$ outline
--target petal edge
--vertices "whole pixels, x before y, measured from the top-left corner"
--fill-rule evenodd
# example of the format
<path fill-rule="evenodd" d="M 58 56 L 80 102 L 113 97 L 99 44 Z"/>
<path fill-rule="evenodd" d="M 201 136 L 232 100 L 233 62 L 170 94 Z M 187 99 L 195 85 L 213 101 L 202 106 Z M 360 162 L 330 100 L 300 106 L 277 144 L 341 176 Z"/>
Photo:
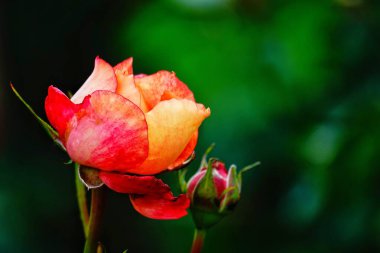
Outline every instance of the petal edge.
<path fill-rule="evenodd" d="M 64 143 L 66 138 L 65 134 L 70 120 L 73 118 L 78 109 L 79 109 L 77 105 L 72 102 L 64 93 L 57 88 L 53 86 L 49 86 L 48 90 L 48 94 L 45 100 L 45 110 L 48 120 L 57 131 L 62 142 Z"/>
<path fill-rule="evenodd" d="M 79 104 L 83 101 L 86 96 L 89 95 L 98 90 L 105 90 L 115 92 L 117 87 L 117 82 L 113 67 L 108 63 L 99 57 L 96 56 L 94 69 L 92 73 L 85 82 L 79 89 L 72 97 L 71 99 L 74 103 Z"/>
<path fill-rule="evenodd" d="M 144 114 L 134 103 L 115 93 L 108 91 L 96 91 L 86 98 L 83 103 L 79 105 L 81 108 L 71 122 L 66 144 L 67 151 L 72 159 L 80 164 L 102 170 L 113 171 L 126 172 L 131 168 L 138 166 L 146 159 L 148 152 L 148 142 L 147 125 Z"/>

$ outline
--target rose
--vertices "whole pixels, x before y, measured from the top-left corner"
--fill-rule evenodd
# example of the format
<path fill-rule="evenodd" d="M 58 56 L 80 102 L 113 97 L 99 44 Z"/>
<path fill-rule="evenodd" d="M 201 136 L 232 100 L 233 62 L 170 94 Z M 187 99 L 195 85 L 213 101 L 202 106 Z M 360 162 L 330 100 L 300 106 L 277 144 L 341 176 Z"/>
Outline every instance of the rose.
<path fill-rule="evenodd" d="M 45 102 L 45 109 L 48 119 L 59 135 L 59 139 L 72 160 L 81 165 L 99 169 L 99 178 L 110 188 L 118 192 L 130 194 L 131 201 L 136 210 L 147 217 L 159 219 L 172 219 L 181 217 L 186 214 L 186 209 L 189 204 L 188 199 L 183 195 L 175 198 L 167 185 L 152 175 L 181 166 L 188 157 L 192 154 L 196 144 L 198 135 L 198 128 L 204 119 L 210 115 L 210 109 L 196 103 L 193 94 L 185 84 L 178 79 L 174 73 L 166 71 L 160 71 L 151 75 L 133 75 L 132 66 L 132 57 L 113 67 L 103 60 L 97 57 L 95 61 L 95 67 L 92 74 L 74 95 L 70 99 L 56 87 L 50 86 Z"/>
<path fill-rule="evenodd" d="M 239 198 L 240 192 L 234 195 L 238 198 L 227 200 L 228 194 L 226 194 L 228 188 L 237 189 L 233 175 L 236 175 L 236 168 L 230 169 L 228 173 L 223 162 L 216 160 L 212 160 L 210 163 L 202 165 L 201 169 L 190 178 L 187 185 L 187 195 L 191 202 L 191 209 L 194 222 L 198 229 L 207 229 L 220 221 L 236 204 Z"/>

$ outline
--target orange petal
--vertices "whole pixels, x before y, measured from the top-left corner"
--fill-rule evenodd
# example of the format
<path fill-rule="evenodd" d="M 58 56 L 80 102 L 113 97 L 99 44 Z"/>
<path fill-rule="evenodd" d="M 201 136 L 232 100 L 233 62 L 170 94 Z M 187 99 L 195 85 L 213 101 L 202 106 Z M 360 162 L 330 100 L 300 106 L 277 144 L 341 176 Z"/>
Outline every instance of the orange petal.
<path fill-rule="evenodd" d="M 80 164 L 96 168 L 101 170 L 127 172 L 129 168 L 133 168 L 139 165 L 146 159 L 148 152 L 148 145 L 147 126 L 144 114 L 135 104 L 115 93 L 107 91 L 96 91 L 90 96 L 86 97 L 84 101 L 81 105 L 82 109 L 77 113 L 75 118 L 70 123 L 70 128 L 66 144 L 66 149 L 72 160 Z"/>
<path fill-rule="evenodd" d="M 128 58 L 114 67 L 115 73 L 117 80 L 117 84 L 118 82 L 116 93 L 117 93 L 128 99 L 134 103 L 141 108 L 141 95 L 139 91 L 135 85 L 132 66 L 133 58 Z"/>
<path fill-rule="evenodd" d="M 64 93 L 54 86 L 50 86 L 48 89 L 48 94 L 45 100 L 45 109 L 47 117 L 52 126 L 58 131 L 61 141 L 65 144 L 65 133 L 68 126 L 69 121 L 72 119 L 79 108 L 78 105 L 74 104 Z"/>
<path fill-rule="evenodd" d="M 117 71 L 124 75 L 129 75 L 133 74 L 133 68 L 132 66 L 133 62 L 133 58 L 131 57 L 118 64 L 114 67 L 115 72 Z"/>
<path fill-rule="evenodd" d="M 210 115 L 210 109 L 186 99 L 172 99 L 170 100 L 162 101 L 152 110 L 145 114 L 148 126 L 149 146 L 149 154 L 147 159 L 140 167 L 130 171 L 137 174 L 156 174 L 168 168 L 181 154 L 204 119 Z"/>
<path fill-rule="evenodd" d="M 139 75 L 135 76 L 135 81 L 136 85 L 139 89 L 148 108 L 149 111 L 157 104 L 161 101 L 166 100 L 173 98 L 184 99 L 188 99 L 194 102 L 194 98 L 193 94 L 187 86 L 176 77 L 175 73 L 166 71 L 160 71 L 156 73 L 151 75 Z"/>
<path fill-rule="evenodd" d="M 71 101 L 77 104 L 81 103 L 86 96 L 92 93 L 97 90 L 104 90 L 111 91 L 115 92 L 117 87 L 117 82 L 115 74 L 113 69 L 111 65 L 110 65 L 105 61 L 98 57 L 95 60 L 95 66 L 93 71 L 91 75 L 75 94 L 72 96 Z"/>
<path fill-rule="evenodd" d="M 196 131 L 193 135 L 183 151 L 182 151 L 181 155 L 177 158 L 175 162 L 168 166 L 168 168 L 169 170 L 174 169 L 183 165 L 183 164 L 192 154 L 197 143 L 198 137 L 198 131 Z"/>

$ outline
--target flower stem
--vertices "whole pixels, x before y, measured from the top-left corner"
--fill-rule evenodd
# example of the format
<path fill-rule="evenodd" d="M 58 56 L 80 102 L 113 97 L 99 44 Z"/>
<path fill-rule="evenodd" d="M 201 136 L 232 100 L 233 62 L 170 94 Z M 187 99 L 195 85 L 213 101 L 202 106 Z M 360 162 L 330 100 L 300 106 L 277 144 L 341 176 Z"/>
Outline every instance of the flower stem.
<path fill-rule="evenodd" d="M 206 230 L 199 229 L 195 229 L 194 233 L 194 237 L 192 246 L 191 253 L 200 253 L 202 249 L 204 242 L 204 241 L 206 234 Z"/>
<path fill-rule="evenodd" d="M 79 164 L 75 163 L 75 179 L 77 194 L 77 198 L 80 214 L 81 219 L 83 227 L 85 238 L 87 238 L 88 234 L 89 215 L 88 210 L 86 195 L 86 190 L 84 185 L 81 181 L 79 177 Z"/>
<path fill-rule="evenodd" d="M 100 234 L 100 230 L 101 220 L 103 213 L 105 194 L 104 187 L 98 187 L 100 188 L 95 188 L 91 190 L 92 195 L 91 204 L 91 211 L 89 221 L 88 230 L 88 234 L 83 253 L 97 253 L 98 245 Z"/>

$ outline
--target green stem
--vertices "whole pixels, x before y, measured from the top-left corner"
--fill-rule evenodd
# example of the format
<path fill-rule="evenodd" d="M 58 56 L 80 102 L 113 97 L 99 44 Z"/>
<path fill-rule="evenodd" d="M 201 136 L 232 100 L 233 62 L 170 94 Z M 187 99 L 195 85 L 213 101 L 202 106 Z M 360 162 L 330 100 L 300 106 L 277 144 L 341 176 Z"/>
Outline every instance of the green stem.
<path fill-rule="evenodd" d="M 206 230 L 199 229 L 195 229 L 193 242 L 192 246 L 191 253 L 200 253 L 202 249 L 204 242 L 204 241 L 206 234 Z"/>
<path fill-rule="evenodd" d="M 91 190 L 92 194 L 91 205 L 91 210 L 88 228 L 88 234 L 83 253 L 97 253 L 98 244 L 100 236 L 101 219 L 103 214 L 105 195 L 104 187 L 98 187 L 100 188 L 95 188 Z"/>
<path fill-rule="evenodd" d="M 88 234 L 89 215 L 88 210 L 86 195 L 86 190 L 84 185 L 81 181 L 79 177 L 79 164 L 75 163 L 75 179 L 77 194 L 78 208 L 79 206 L 80 215 L 83 227 L 85 238 L 87 238 Z"/>

